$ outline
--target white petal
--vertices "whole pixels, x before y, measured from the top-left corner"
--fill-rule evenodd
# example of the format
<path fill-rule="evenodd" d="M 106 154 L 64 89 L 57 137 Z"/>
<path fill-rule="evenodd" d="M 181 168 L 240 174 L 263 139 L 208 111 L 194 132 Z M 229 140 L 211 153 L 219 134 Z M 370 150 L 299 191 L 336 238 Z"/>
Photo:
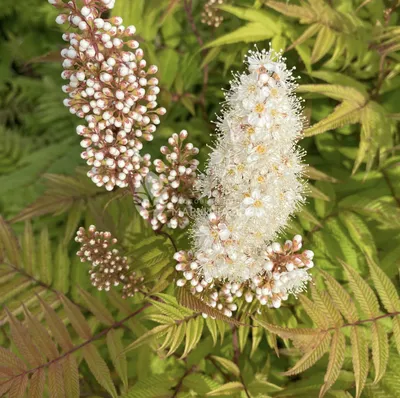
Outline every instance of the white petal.
<path fill-rule="evenodd" d="M 254 201 L 253 197 L 247 197 L 243 200 L 243 204 L 247 206 L 251 206 L 254 202 Z"/>

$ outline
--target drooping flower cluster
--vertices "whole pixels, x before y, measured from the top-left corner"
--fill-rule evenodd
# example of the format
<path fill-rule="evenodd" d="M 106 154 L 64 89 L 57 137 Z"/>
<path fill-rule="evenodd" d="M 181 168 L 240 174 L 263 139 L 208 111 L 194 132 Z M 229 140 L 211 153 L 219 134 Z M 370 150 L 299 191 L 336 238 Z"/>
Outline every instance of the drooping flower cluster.
<path fill-rule="evenodd" d="M 150 199 L 146 199 L 142 200 L 140 213 L 143 218 L 150 220 L 153 229 L 157 230 L 164 225 L 174 229 L 187 227 L 189 223 L 189 217 L 193 206 L 193 202 L 196 198 L 197 194 L 193 189 L 197 179 L 197 169 L 199 162 L 194 158 L 199 152 L 198 148 L 194 147 L 192 143 L 184 143 L 188 135 L 187 130 L 183 130 L 178 134 L 173 134 L 168 141 L 170 148 L 166 146 L 161 147 L 161 152 L 165 157 L 165 161 L 157 158 L 154 163 L 158 175 L 149 175 L 148 178 L 151 188 Z"/>
<path fill-rule="evenodd" d="M 307 271 L 314 266 L 312 259 L 315 254 L 309 250 L 299 252 L 302 246 L 302 238 L 299 234 L 292 239 L 287 241 L 282 247 L 277 241 L 267 246 L 263 252 L 265 265 L 263 271 L 251 279 L 241 282 L 225 282 L 217 279 L 207 278 L 200 272 L 200 264 L 192 252 L 179 251 L 174 257 L 177 262 L 176 270 L 182 273 L 183 278 L 176 280 L 179 287 L 189 286 L 191 293 L 198 297 L 208 305 L 219 310 L 229 317 L 238 307 L 239 300 L 243 299 L 250 304 L 254 299 L 262 306 L 266 305 L 270 307 L 279 308 L 282 301 L 287 300 L 289 294 L 297 294 L 303 291 L 311 277 Z"/>
<path fill-rule="evenodd" d="M 117 239 L 113 238 L 110 232 L 101 232 L 97 231 L 95 226 L 91 225 L 87 231 L 82 227 L 77 231 L 77 235 L 75 241 L 81 244 L 80 250 L 77 253 L 82 262 L 89 262 L 93 265 L 89 272 L 92 284 L 99 290 L 109 291 L 112 286 L 117 286 L 122 285 L 122 298 L 132 297 L 137 291 L 138 292 L 143 281 L 143 277 L 138 277 L 135 272 L 130 270 L 126 257 L 122 256 L 116 248 L 111 248 L 117 243 Z"/>
<path fill-rule="evenodd" d="M 265 268 L 262 272 L 252 279 L 242 282 L 226 282 L 215 279 L 207 279 L 199 272 L 200 266 L 192 252 L 186 252 L 182 251 L 175 254 L 175 258 L 178 262 L 175 269 L 182 274 L 183 278 L 177 280 L 177 286 L 189 286 L 191 293 L 197 296 L 208 305 L 221 311 L 228 317 L 238 308 L 238 302 L 243 298 L 250 304 L 254 299 L 262 306 L 266 305 L 270 307 L 279 308 L 282 301 L 287 300 L 289 294 L 297 294 L 303 291 L 311 277 L 307 271 L 314 266 L 313 260 L 314 254 L 310 249 L 299 252 L 302 246 L 302 239 L 300 235 L 296 235 L 292 240 L 287 240 L 282 247 L 277 241 L 267 246 L 264 252 Z"/>
<path fill-rule="evenodd" d="M 220 26 L 223 21 L 223 17 L 220 12 L 220 11 L 216 6 L 224 4 L 225 0 L 208 0 L 204 6 L 204 9 L 201 15 L 202 18 L 201 21 L 203 23 L 216 28 Z"/>
<path fill-rule="evenodd" d="M 81 146 L 85 149 L 82 156 L 91 168 L 88 174 L 95 184 L 111 190 L 115 187 L 139 186 L 149 171 L 150 155 L 141 155 L 139 151 L 143 148 L 142 140 L 151 141 L 159 123 L 159 115 L 165 114 L 165 108 L 158 108 L 157 97 L 159 91 L 157 78 L 152 76 L 157 72 L 157 66 L 147 66 L 143 51 L 132 37 L 136 30 L 134 26 L 124 27 L 122 18 L 118 17 L 103 19 L 101 15 L 114 6 L 115 0 L 85 0 L 83 8 L 79 8 L 75 0 L 64 3 L 60 0 L 48 0 L 63 12 L 55 21 L 60 24 L 67 23 L 78 29 L 78 33 L 65 33 L 62 38 L 69 43 L 69 47 L 62 50 L 61 54 L 64 58 L 62 77 L 70 81 L 62 90 L 70 95 L 64 102 L 72 113 L 85 120 L 86 124 L 77 127 L 77 133 L 82 137 Z"/>
<path fill-rule="evenodd" d="M 222 116 L 218 122 L 219 135 L 215 148 L 211 154 L 208 166 L 199 184 L 202 196 L 207 197 L 211 212 L 201 212 L 196 215 L 192 230 L 195 259 L 199 266 L 199 271 L 207 281 L 216 278 L 233 282 L 240 282 L 256 278 L 268 268 L 264 249 L 286 225 L 289 218 L 295 211 L 303 200 L 303 193 L 301 154 L 296 145 L 302 129 L 301 102 L 293 93 L 295 85 L 291 70 L 287 70 L 284 59 L 277 52 L 263 50 L 250 53 L 247 58 L 248 72 L 235 76 L 231 84 L 231 90 L 226 93 L 226 101 Z"/>

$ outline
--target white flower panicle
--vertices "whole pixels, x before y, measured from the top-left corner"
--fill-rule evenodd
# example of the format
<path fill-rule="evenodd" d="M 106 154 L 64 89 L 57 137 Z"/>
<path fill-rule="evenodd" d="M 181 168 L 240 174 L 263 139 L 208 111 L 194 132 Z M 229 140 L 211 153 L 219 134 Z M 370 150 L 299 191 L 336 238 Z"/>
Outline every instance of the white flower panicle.
<path fill-rule="evenodd" d="M 176 281 L 179 287 L 188 286 L 192 294 L 198 297 L 208 305 L 219 310 L 230 318 L 242 299 L 251 304 L 255 299 L 259 305 L 277 308 L 281 307 L 281 302 L 287 299 L 290 293 L 296 295 L 304 290 L 311 279 L 308 270 L 314 266 L 312 259 L 315 254 L 309 250 L 299 252 L 302 246 L 302 237 L 298 234 L 292 239 L 287 241 L 282 247 L 277 241 L 266 247 L 264 257 L 265 269 L 252 279 L 242 282 L 225 282 L 217 279 L 207 278 L 200 272 L 201 266 L 199 261 L 192 252 L 179 251 L 174 257 L 177 262 L 176 270 L 184 276 Z"/>
<path fill-rule="evenodd" d="M 193 207 L 193 201 L 196 199 L 197 195 L 193 188 L 197 180 L 197 169 L 199 162 L 194 158 L 199 152 L 198 148 L 194 147 L 192 143 L 184 143 L 188 135 L 187 130 L 183 130 L 178 134 L 173 134 L 168 141 L 170 148 L 166 146 L 161 147 L 161 152 L 165 157 L 165 161 L 157 158 L 154 163 L 158 175 L 149 175 L 147 179 L 150 183 L 151 188 L 150 197 L 141 201 L 141 208 L 140 213 L 144 219 L 150 220 L 153 229 L 158 230 L 164 225 L 174 229 L 179 228 L 186 228 L 189 223 L 189 217 Z"/>
<path fill-rule="evenodd" d="M 211 154 L 207 168 L 198 185 L 202 196 L 208 198 L 211 212 L 200 212 L 195 218 L 192 230 L 195 261 L 199 267 L 199 272 L 208 281 L 214 278 L 235 282 L 252 281 L 268 269 L 268 253 L 266 247 L 282 230 L 290 217 L 303 201 L 303 183 L 301 179 L 303 168 L 301 161 L 302 155 L 296 144 L 302 132 L 301 100 L 294 95 L 295 84 L 292 71 L 287 69 L 284 58 L 278 53 L 263 50 L 250 53 L 247 58 L 247 72 L 235 75 L 230 91 L 225 94 L 226 100 L 222 115 L 217 124 L 219 133 L 215 148 Z"/>
<path fill-rule="evenodd" d="M 117 249 L 111 247 L 117 245 L 117 239 L 113 238 L 110 232 L 97 231 L 95 226 L 91 225 L 87 231 L 81 227 L 77 232 L 75 241 L 80 243 L 81 247 L 77 254 L 80 258 L 82 262 L 89 262 L 93 265 L 89 272 L 92 284 L 99 290 L 109 291 L 111 287 L 122 285 L 122 298 L 132 297 L 139 289 L 143 281 L 143 277 L 138 277 L 134 271 L 130 271 L 127 257 L 121 255 Z"/>
<path fill-rule="evenodd" d="M 287 69 L 284 58 L 278 53 L 263 50 L 250 53 L 247 59 L 248 72 L 235 76 L 227 93 L 222 116 L 217 123 L 219 132 L 217 141 L 205 172 L 197 182 L 200 195 L 208 199 L 210 211 L 201 211 L 196 214 L 191 232 L 193 239 L 193 252 L 176 252 L 177 270 L 184 276 L 176 282 L 178 286 L 189 286 L 192 293 L 209 305 L 222 311 L 228 317 L 237 309 L 240 299 L 250 303 L 254 300 L 260 305 L 278 308 L 291 294 L 295 295 L 303 291 L 311 279 L 308 270 L 313 267 L 313 252 L 306 250 L 301 253 L 302 239 L 299 235 L 281 245 L 277 242 L 271 243 L 287 224 L 288 220 L 304 200 L 303 195 L 304 188 L 302 180 L 303 168 L 301 161 L 302 155 L 297 145 L 302 130 L 301 101 L 293 94 L 296 86 L 292 72 Z"/>
<path fill-rule="evenodd" d="M 69 96 L 64 102 L 72 113 L 85 120 L 86 124 L 77 127 L 77 133 L 82 137 L 81 146 L 85 149 L 81 156 L 92 168 L 87 174 L 97 186 L 104 186 L 108 190 L 112 190 L 115 186 L 126 187 L 130 184 L 138 188 L 148 172 L 150 164 L 150 155 L 141 156 L 142 140 L 150 141 L 160 121 L 158 116 L 166 113 L 165 109 L 157 106 L 157 97 L 159 93 L 158 80 L 153 75 L 158 71 L 155 65 L 147 66 L 143 51 L 132 37 L 136 30 L 134 26 L 124 27 L 122 18 L 114 17 L 107 19 L 101 18 L 101 14 L 114 6 L 114 0 L 85 0 L 83 8 L 79 8 L 74 0 L 64 3 L 59 0 L 49 0 L 50 4 L 65 12 L 57 17 L 56 22 L 60 24 L 67 23 L 78 29 L 78 33 L 64 33 L 63 39 L 69 43 L 69 47 L 62 50 L 61 54 L 64 58 L 62 77 L 70 82 L 62 88 Z"/>

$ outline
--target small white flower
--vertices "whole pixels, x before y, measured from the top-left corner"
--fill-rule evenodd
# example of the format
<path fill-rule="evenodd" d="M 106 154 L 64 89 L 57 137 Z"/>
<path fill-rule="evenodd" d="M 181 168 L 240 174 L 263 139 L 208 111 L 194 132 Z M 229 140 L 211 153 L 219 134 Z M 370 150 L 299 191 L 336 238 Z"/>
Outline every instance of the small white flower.
<path fill-rule="evenodd" d="M 260 92 L 258 92 L 255 96 L 247 98 L 243 101 L 243 105 L 245 109 L 249 111 L 247 118 L 250 125 L 262 127 L 271 125 L 271 117 L 269 113 L 269 107 L 267 103 L 267 96 Z"/>
<path fill-rule="evenodd" d="M 251 193 L 251 196 L 246 197 L 243 201 L 243 204 L 245 208 L 245 215 L 249 217 L 261 217 L 265 216 L 269 202 L 269 197 L 262 197 L 260 190 L 256 190 Z"/>
<path fill-rule="evenodd" d="M 264 52 L 251 52 L 251 55 L 247 58 L 248 66 L 249 71 L 252 72 L 259 71 L 261 67 L 268 71 L 272 71 L 274 69 L 275 63 L 271 61 L 271 54 L 272 53 L 263 51 Z"/>
<path fill-rule="evenodd" d="M 229 239 L 231 235 L 231 231 L 226 224 L 220 223 L 219 225 L 218 223 L 219 233 L 219 238 L 223 241 L 225 241 Z"/>

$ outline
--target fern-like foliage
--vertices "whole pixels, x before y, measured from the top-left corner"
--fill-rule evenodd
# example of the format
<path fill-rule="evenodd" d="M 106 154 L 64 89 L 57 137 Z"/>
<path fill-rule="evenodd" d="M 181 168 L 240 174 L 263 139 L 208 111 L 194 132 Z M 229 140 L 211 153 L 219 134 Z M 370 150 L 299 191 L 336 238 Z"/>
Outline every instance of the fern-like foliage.
<path fill-rule="evenodd" d="M 353 174 L 360 167 L 361 163 L 365 161 L 367 165 L 367 171 L 371 169 L 377 150 L 383 159 L 385 153 L 393 144 L 393 136 L 395 132 L 395 122 L 390 119 L 388 114 L 383 107 L 376 102 L 371 100 L 364 90 L 360 90 L 354 87 L 335 85 L 303 85 L 298 88 L 298 92 L 303 93 L 315 93 L 341 101 L 340 105 L 336 106 L 333 112 L 326 117 L 304 131 L 305 136 L 311 136 L 319 134 L 351 124 L 357 123 L 361 123 L 360 144 L 358 152 L 353 168 Z"/>
<path fill-rule="evenodd" d="M 75 338 L 71 334 L 53 308 L 42 299 L 38 298 L 45 316 L 45 325 L 24 306 L 24 320 L 20 321 L 10 312 L 6 309 L 11 329 L 11 338 L 17 350 L 1 349 L 0 361 L 2 368 L 0 379 L 0 393 L 4 394 L 8 392 L 10 396 L 23 397 L 27 388 L 31 396 L 43 397 L 46 390 L 51 397 L 65 396 L 72 397 L 80 397 L 80 392 L 78 366 L 78 362 L 74 354 L 80 351 L 90 371 L 101 386 L 113 397 L 118 397 L 117 391 L 111 376 L 110 369 L 100 354 L 95 342 L 101 338 L 105 338 L 110 356 L 115 370 L 119 376 L 123 386 L 127 387 L 127 373 L 126 358 L 123 353 L 120 333 L 116 331 L 127 319 L 118 322 L 114 320 L 110 312 L 97 300 L 86 292 L 82 291 L 84 299 L 101 322 L 108 326 L 100 332 L 93 335 L 91 327 L 78 307 L 63 295 L 59 297 L 66 315 L 73 327 L 74 332 L 79 338 L 80 343 L 74 343 Z M 128 318 L 134 317 L 138 312 L 133 312 Z"/>
<path fill-rule="evenodd" d="M 346 347 L 350 342 L 352 363 L 356 387 L 356 397 L 358 398 L 366 385 L 370 367 L 369 351 L 371 351 L 374 374 L 373 384 L 379 383 L 386 371 L 390 354 L 387 324 L 381 322 L 390 318 L 392 325 L 392 337 L 400 354 L 400 300 L 396 288 L 388 277 L 371 258 L 368 257 L 371 279 L 384 309 L 383 313 L 376 294 L 367 282 L 349 265 L 342 263 L 348 278 L 350 290 L 354 293 L 352 297 L 345 288 L 326 272 L 322 272 L 325 283 L 326 291 L 312 287 L 312 299 L 303 296 L 299 298 L 304 310 L 311 319 L 316 328 L 288 328 L 277 326 L 260 319 L 256 319 L 257 323 L 282 338 L 292 340 L 295 347 L 305 354 L 292 368 L 284 373 L 289 376 L 299 374 L 313 366 L 325 353 L 329 351 L 329 360 L 319 396 L 323 397 L 336 381 L 345 362 L 346 356 Z"/>
<path fill-rule="evenodd" d="M 21 136 L 18 132 L 6 130 L 5 128 L 0 126 L 0 138 L 1 142 L 0 151 L 0 175 L 7 174 L 12 171 L 19 168 L 23 165 L 24 158 L 28 153 L 30 149 L 31 144 L 29 140 Z"/>
<path fill-rule="evenodd" d="M 328 2 L 320 0 L 303 2 L 301 6 L 278 1 L 268 0 L 265 4 L 280 13 L 291 18 L 299 19 L 299 23 L 309 25 L 303 33 L 293 41 L 290 47 L 292 48 L 300 45 L 312 37 L 316 36 L 315 42 L 311 56 L 311 63 L 316 63 L 332 50 L 333 53 L 329 61 L 332 65 L 339 60 L 342 60 L 342 67 L 348 65 L 357 58 L 359 63 L 362 59 L 366 50 L 365 35 L 368 35 L 368 26 L 354 13 L 342 12 L 332 7 Z"/>
<path fill-rule="evenodd" d="M 3 309 L 7 305 L 9 313 L 15 316 L 23 312 L 23 304 L 36 315 L 40 311 L 39 298 L 46 300 L 53 308 L 57 308 L 60 304 L 57 294 L 61 292 L 65 293 L 69 291 L 70 261 L 65 247 L 60 243 L 53 255 L 49 235 L 47 228 L 41 231 L 38 241 L 36 240 L 30 223 L 26 223 L 23 235 L 19 242 L 8 224 L 0 217 L 0 298 L 1 311 L 0 316 L 0 324 L 4 325 L 8 317 Z M 53 261 L 57 262 L 58 268 L 52 268 Z"/>

